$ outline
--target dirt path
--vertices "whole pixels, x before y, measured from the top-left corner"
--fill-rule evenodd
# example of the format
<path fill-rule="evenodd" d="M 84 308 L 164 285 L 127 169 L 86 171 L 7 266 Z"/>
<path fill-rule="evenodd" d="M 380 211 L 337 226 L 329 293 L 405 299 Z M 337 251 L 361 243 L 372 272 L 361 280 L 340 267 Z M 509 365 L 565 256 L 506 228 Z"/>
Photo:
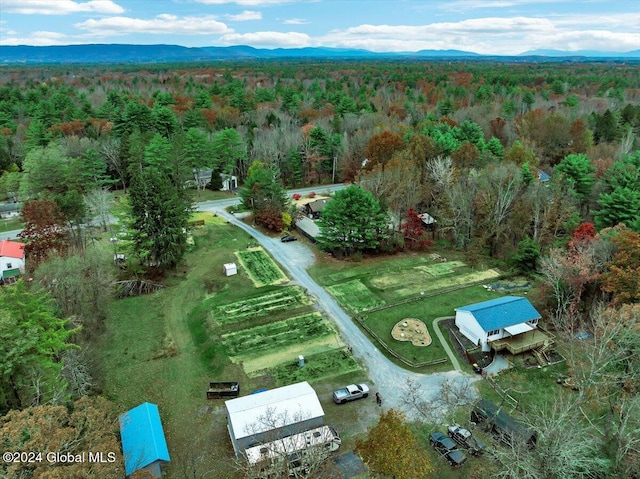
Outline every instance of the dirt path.
<path fill-rule="evenodd" d="M 456 371 L 462 371 L 462 369 L 455 354 L 450 347 L 448 343 L 445 339 L 439 327 L 439 322 L 443 320 L 449 319 L 452 317 L 440 317 L 433 320 L 433 328 L 448 356 L 454 367 Z"/>
<path fill-rule="evenodd" d="M 306 268 L 311 264 L 308 259 L 314 255 L 304 243 L 282 243 L 276 238 L 269 237 L 243 223 L 220 207 L 211 208 L 215 213 L 252 235 L 280 264 L 295 281 L 308 291 L 310 295 L 315 298 L 317 307 L 335 322 L 343 338 L 351 347 L 354 355 L 363 363 L 375 385 L 372 392 L 379 391 L 383 398 L 385 408 L 393 408 L 402 410 L 410 417 L 414 416 L 413 411 L 404 406 L 401 399 L 408 380 L 421 384 L 425 396 L 436 396 L 443 381 L 447 378 L 463 380 L 474 379 L 473 376 L 461 373 L 459 363 L 452 361 L 456 370 L 444 373 L 424 374 L 413 373 L 394 364 L 381 353 L 360 330 L 352 320 L 331 296 L 308 275 Z M 437 327 L 436 331 L 446 350 L 448 346 Z M 450 349 L 447 354 L 452 357 Z"/>

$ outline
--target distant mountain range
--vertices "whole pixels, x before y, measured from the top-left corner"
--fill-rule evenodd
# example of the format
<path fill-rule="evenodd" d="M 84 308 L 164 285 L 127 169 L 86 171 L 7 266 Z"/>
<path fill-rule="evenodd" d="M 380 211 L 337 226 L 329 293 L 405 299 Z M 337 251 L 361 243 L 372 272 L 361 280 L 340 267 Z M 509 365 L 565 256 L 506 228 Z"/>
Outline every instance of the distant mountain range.
<path fill-rule="evenodd" d="M 525 61 L 531 59 L 541 61 L 555 61 L 560 58 L 573 59 L 640 59 L 640 50 L 621 53 L 617 52 L 538 50 L 529 51 L 517 56 L 484 55 L 458 50 L 422 50 L 414 52 L 389 52 L 381 53 L 358 49 L 327 48 L 323 47 L 260 49 L 248 46 L 208 47 L 191 48 L 175 45 L 87 44 L 85 45 L 50 46 L 0 46 L 0 64 L 17 64 L 122 63 L 151 63 L 229 60 L 282 59 L 451 59 L 488 59 L 508 61 Z"/>

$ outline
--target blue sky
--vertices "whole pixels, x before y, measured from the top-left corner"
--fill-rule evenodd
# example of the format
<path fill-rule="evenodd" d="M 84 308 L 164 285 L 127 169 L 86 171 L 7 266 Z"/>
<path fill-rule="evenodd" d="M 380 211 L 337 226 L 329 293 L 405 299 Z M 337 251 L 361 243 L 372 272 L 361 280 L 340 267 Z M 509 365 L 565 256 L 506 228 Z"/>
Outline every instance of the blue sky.
<path fill-rule="evenodd" d="M 516 54 L 535 49 L 626 51 L 640 49 L 640 0 L 576 0 L 572 1 L 540 0 L 188 0 L 0 0 L 0 45 L 57 45 L 95 43 L 174 44 L 186 46 L 212 46 L 249 45 L 260 48 L 323 46 L 345 48 L 362 48 L 374 51 L 415 51 L 423 49 L 456 49 L 486 54 Z"/>

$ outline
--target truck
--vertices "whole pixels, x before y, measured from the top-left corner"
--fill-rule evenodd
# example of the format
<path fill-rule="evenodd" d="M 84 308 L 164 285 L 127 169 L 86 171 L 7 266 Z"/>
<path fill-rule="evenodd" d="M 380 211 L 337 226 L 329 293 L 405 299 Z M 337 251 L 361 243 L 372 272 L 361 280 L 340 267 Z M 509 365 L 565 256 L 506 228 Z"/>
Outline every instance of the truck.
<path fill-rule="evenodd" d="M 343 404 L 347 402 L 362 398 L 368 397 L 369 392 L 369 388 L 365 383 L 361 383 L 359 384 L 352 384 L 337 390 L 333 394 L 333 401 L 337 404 Z"/>
<path fill-rule="evenodd" d="M 452 424 L 447 427 L 449 437 L 462 446 L 468 449 L 469 453 L 475 456 L 479 455 L 485 450 L 486 446 L 484 442 L 474 437 L 470 431 L 456 424 Z"/>
<path fill-rule="evenodd" d="M 238 397 L 240 393 L 240 387 L 238 382 L 210 382 L 209 387 L 207 391 L 207 399 L 211 399 L 232 398 Z"/>

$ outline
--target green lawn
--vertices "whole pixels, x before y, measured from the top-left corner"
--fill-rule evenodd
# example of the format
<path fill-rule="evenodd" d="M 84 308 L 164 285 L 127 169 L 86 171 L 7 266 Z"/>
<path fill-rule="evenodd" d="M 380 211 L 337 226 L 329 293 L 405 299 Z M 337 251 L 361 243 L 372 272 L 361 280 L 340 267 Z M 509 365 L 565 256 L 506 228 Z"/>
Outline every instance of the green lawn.
<path fill-rule="evenodd" d="M 10 219 L 0 219 L 0 232 L 4 232 L 16 230 L 24 228 L 19 218 L 14 218 Z"/>
<path fill-rule="evenodd" d="M 346 384 L 367 379 L 360 366 L 346 350 L 336 334 L 333 325 L 313 311 L 308 299 L 289 304 L 286 308 L 272 311 L 233 322 L 221 324 L 211 320 L 212 312 L 232 304 L 281 292 L 295 292 L 297 301 L 305 295 L 299 287 L 267 286 L 257 289 L 246 273 L 225 277 L 222 264 L 234 261 L 234 251 L 246 249 L 253 241 L 247 234 L 208 213 L 198 213 L 194 219 L 205 219 L 205 226 L 193 228 L 194 245 L 184 263 L 164 280 L 165 288 L 151 295 L 114 301 L 110 306 L 103 330 L 89 351 L 101 368 L 95 373 L 99 388 L 124 411 L 145 401 L 158 403 L 172 461 L 166 468 L 167 477 L 210 477 L 241 478 L 234 471 L 234 456 L 228 436 L 222 401 L 207 400 L 205 394 L 210 381 L 239 381 L 243 395 L 259 388 L 270 388 L 300 380 L 308 380 L 317 391 L 326 413 L 326 422 L 339 428 L 344 424 L 346 429 L 342 434 L 346 444 L 353 444 L 353 437 L 365 431 L 378 412 L 373 400 L 345 408 L 332 404 L 331 391 Z M 259 334 L 277 347 L 258 352 L 252 345 Z M 303 369 L 297 366 L 298 354 L 305 354 L 306 364 Z M 250 376 L 244 369 L 252 361 L 256 363 Z M 279 334 L 273 332 L 279 322 L 286 326 Z M 238 363 L 231 361 L 231 348 L 240 359 Z M 222 337 L 241 339 L 224 344 Z M 296 332 L 296 324 L 301 321 L 306 324 Z"/>
<path fill-rule="evenodd" d="M 233 454 L 228 440 L 222 440 L 227 434 L 224 418 L 220 413 L 223 401 L 207 401 L 205 392 L 209 381 L 224 380 L 240 380 L 244 391 L 273 386 L 273 379 L 247 377 L 241 367 L 230 362 L 221 346 L 203 327 L 199 313 L 204 298 L 228 290 L 231 297 L 238 297 L 256 290 L 247 276 L 225 277 L 222 271 L 222 264 L 228 262 L 239 245 L 245 247 L 249 240 L 248 234 L 212 217 L 208 221 L 215 228 L 199 228 L 194 231 L 196 249 L 186 257 L 186 265 L 165 280 L 168 287 L 152 295 L 119 300 L 112 303 L 101 335 L 92 352 L 100 366 L 98 376 L 101 390 L 124 410 L 146 401 L 158 404 L 172 460 L 168 468 L 168 477 L 179 477 L 181 467 L 192 462 L 194 453 L 200 457 L 202 470 L 212 470 L 211 477 L 239 477 L 230 472 L 233 467 Z M 210 414 L 217 409 L 216 416 Z"/>
<path fill-rule="evenodd" d="M 345 261 L 321 260 L 309 270 L 310 274 L 332 294 L 345 310 L 352 314 L 359 314 L 365 318 L 365 325 L 399 356 L 412 363 L 424 363 L 448 357 L 432 326 L 433 318 L 455 315 L 454 308 L 498 297 L 501 293 L 489 292 L 480 285 L 464 286 L 474 283 L 494 282 L 501 272 L 486 265 L 474 268 L 465 265 L 463 256 L 456 252 L 446 252 L 434 257 L 431 253 L 413 253 L 368 259 L 358 263 Z M 395 340 L 390 336 L 393 325 L 406 318 L 418 318 L 426 324 L 433 341 L 430 346 L 423 347 Z M 452 365 L 448 362 L 426 367 L 425 372 L 450 369 Z M 370 313 L 366 310 L 386 304 L 396 305 L 391 307 Z M 396 304 L 405 299 L 420 297 L 424 292 L 424 298 L 417 301 L 401 304 Z M 391 354 L 380 347 L 381 351 L 395 361 Z M 441 261 L 445 255 L 447 260 Z"/>
<path fill-rule="evenodd" d="M 347 282 L 325 287 L 346 310 L 352 313 L 356 313 L 379 306 L 384 305 L 385 301 L 379 298 L 358 279 L 353 279 Z"/>
<path fill-rule="evenodd" d="M 488 291 L 480 286 L 472 286 L 451 292 L 445 293 L 374 312 L 366 315 L 365 324 L 372 330 L 390 347 L 401 356 L 413 362 L 425 362 L 448 357 L 445 352 L 432 327 L 432 323 L 435 318 L 455 315 L 454 308 L 468 304 L 479 302 L 500 297 L 498 293 Z M 433 340 L 431 346 L 421 347 L 415 346 L 408 342 L 397 341 L 391 337 L 391 331 L 394 325 L 405 318 L 416 318 L 422 320 L 426 325 Z"/>

